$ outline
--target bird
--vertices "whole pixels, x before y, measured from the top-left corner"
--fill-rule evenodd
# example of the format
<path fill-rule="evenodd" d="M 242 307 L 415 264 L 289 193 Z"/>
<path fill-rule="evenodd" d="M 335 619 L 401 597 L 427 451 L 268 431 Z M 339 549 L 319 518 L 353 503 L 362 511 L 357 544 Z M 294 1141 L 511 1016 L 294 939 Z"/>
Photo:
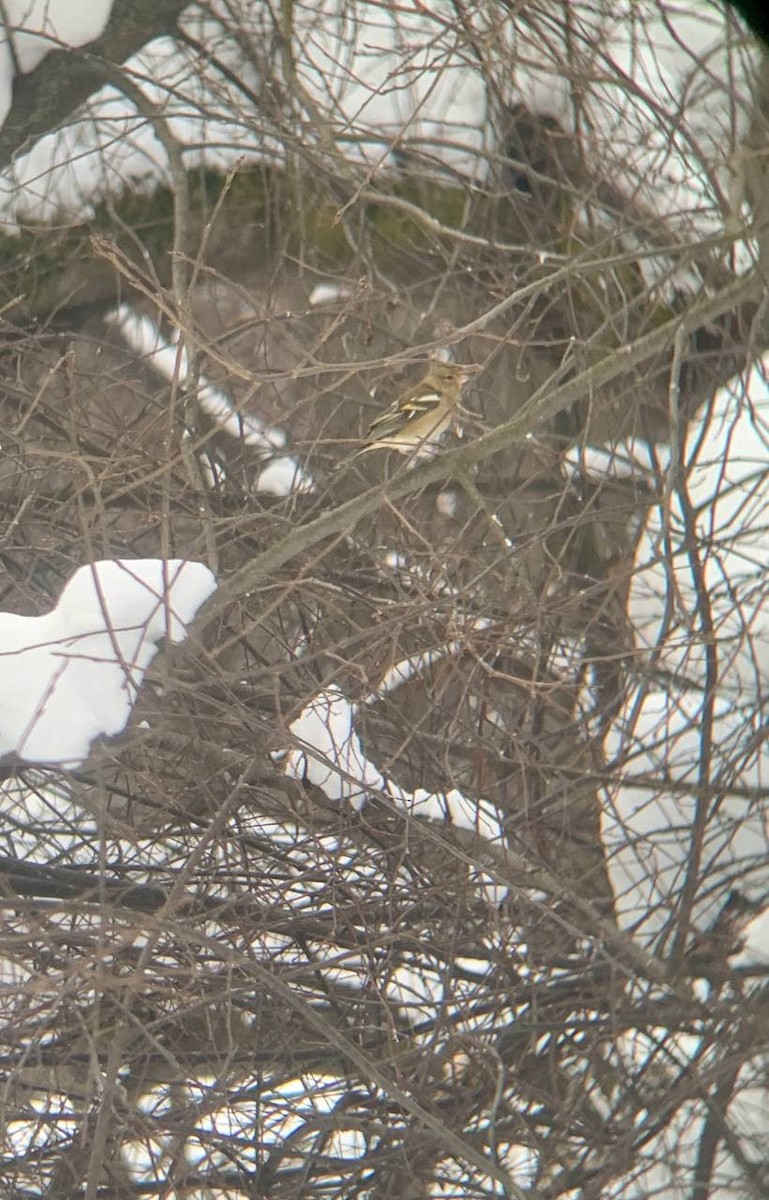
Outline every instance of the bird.
<path fill-rule="evenodd" d="M 353 459 L 379 448 L 391 449 L 414 458 L 434 452 L 438 441 L 452 423 L 459 405 L 462 387 L 476 367 L 431 360 L 421 380 L 398 395 L 388 409 L 372 421 L 367 434 L 367 444 L 352 455 Z"/>

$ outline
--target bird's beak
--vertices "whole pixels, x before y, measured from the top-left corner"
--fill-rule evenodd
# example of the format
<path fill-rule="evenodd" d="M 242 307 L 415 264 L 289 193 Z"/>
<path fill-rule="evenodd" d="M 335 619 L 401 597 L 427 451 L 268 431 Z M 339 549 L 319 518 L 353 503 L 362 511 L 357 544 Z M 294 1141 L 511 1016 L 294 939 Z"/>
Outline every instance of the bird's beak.
<path fill-rule="evenodd" d="M 476 374 L 477 374 L 480 368 L 477 364 L 458 364 L 461 375 L 462 383 L 466 382 Z"/>

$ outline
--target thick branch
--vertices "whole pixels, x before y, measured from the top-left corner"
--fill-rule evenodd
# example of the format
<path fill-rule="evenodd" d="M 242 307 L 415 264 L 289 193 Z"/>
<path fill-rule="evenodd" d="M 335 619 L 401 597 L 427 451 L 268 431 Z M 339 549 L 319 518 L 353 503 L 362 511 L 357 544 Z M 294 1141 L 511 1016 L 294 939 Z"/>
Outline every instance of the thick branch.
<path fill-rule="evenodd" d="M 186 6 L 186 0 L 115 0 L 110 20 L 102 37 L 89 44 L 85 50 L 52 50 L 31 73 L 16 77 L 13 88 L 13 104 L 0 133 L 0 166 L 6 167 L 18 152 L 26 149 L 43 136 L 60 127 L 74 111 L 105 83 L 105 76 L 100 60 L 119 65 L 155 37 L 174 33 L 179 15 Z"/>

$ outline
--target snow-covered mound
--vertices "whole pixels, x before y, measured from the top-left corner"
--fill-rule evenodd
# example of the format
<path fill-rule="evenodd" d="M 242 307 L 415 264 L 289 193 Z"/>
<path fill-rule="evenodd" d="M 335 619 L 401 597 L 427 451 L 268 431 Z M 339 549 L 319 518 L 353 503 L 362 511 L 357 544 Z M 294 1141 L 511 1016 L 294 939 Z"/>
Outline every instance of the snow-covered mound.
<path fill-rule="evenodd" d="M 161 637 L 179 643 L 202 604 L 216 589 L 216 579 L 204 564 L 179 560 L 103 560 L 79 568 L 67 583 L 54 610 L 37 618 L 0 612 L 0 754 L 14 753 L 28 762 L 75 765 L 86 759 L 91 743 L 100 735 L 114 736 L 125 728 L 146 671 L 156 654 Z"/>

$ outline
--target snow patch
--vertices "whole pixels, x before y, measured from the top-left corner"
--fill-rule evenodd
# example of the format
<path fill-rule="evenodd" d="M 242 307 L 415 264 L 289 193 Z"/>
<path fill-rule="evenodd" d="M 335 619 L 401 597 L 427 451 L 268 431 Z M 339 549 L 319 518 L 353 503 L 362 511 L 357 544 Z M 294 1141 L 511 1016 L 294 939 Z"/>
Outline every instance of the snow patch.
<path fill-rule="evenodd" d="M 178 643 L 186 637 L 188 625 L 217 586 L 212 574 L 204 564 L 179 560 L 107 560 L 80 567 L 65 585 L 55 609 L 37 618 L 0 612 L 0 755 L 12 753 L 29 762 L 75 766 L 86 758 L 92 742 L 99 736 L 114 736 L 125 728 L 146 671 L 156 654 L 161 637 Z"/>

